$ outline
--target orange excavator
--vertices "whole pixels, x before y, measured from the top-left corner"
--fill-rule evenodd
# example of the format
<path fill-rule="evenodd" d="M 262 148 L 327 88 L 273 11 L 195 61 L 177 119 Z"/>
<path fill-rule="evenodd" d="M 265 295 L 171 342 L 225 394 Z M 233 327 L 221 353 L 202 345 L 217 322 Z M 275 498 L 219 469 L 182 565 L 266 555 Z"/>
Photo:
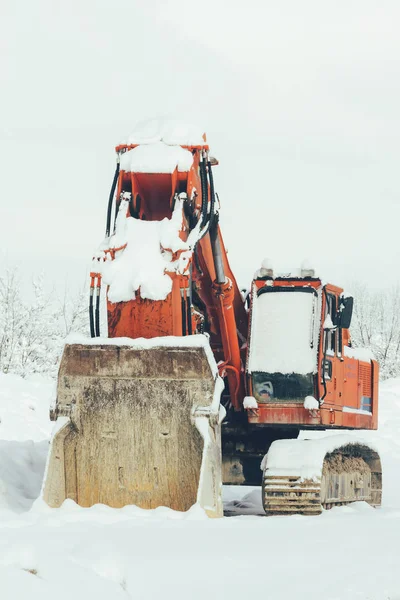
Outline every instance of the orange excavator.
<path fill-rule="evenodd" d="M 260 485 L 266 514 L 319 514 L 322 509 L 363 499 L 375 507 L 381 503 L 381 463 L 376 449 L 347 435 L 333 435 L 314 440 L 297 439 L 301 430 L 377 429 L 379 364 L 364 350 L 352 348 L 349 331 L 354 299 L 344 296 L 342 288 L 322 282 L 306 264 L 293 273 L 276 274 L 266 259 L 257 271 L 248 291 L 240 290 L 230 267 L 219 224 L 220 202 L 214 188 L 213 167 L 219 163 L 210 153 L 206 137 L 193 129 L 155 121 L 135 130 L 127 141 L 116 147 L 117 166 L 109 198 L 105 239 L 94 256 L 90 290 L 90 338 L 75 337 L 67 341 L 60 365 L 56 401 L 50 415 L 56 420 L 43 490 L 44 500 L 56 508 L 68 497 L 87 507 L 100 502 L 117 508 L 131 503 L 148 509 L 163 505 L 184 511 L 197 502 L 211 516 L 222 516 L 222 484 Z M 100 336 L 101 285 L 106 288 L 107 332 Z"/>

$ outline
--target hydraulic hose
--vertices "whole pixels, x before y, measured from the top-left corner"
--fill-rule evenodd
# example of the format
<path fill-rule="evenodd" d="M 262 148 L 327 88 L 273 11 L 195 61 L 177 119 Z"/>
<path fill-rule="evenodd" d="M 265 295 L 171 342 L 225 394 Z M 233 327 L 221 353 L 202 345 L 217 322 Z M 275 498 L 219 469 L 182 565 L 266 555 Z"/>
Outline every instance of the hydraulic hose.
<path fill-rule="evenodd" d="M 183 289 L 181 292 L 181 304 L 182 324 L 182 335 L 185 336 L 187 335 L 187 315 L 186 302 L 183 293 Z"/>
<path fill-rule="evenodd" d="M 203 276 L 204 274 L 201 268 L 198 255 L 197 243 L 194 247 L 193 251 L 195 264 L 197 270 L 200 276 Z"/>
<path fill-rule="evenodd" d="M 98 279 L 98 284 L 96 288 L 96 297 L 95 316 L 95 331 L 96 337 L 100 337 L 100 282 Z"/>
<path fill-rule="evenodd" d="M 192 264 L 190 264 L 189 273 L 189 284 L 188 293 L 186 299 L 187 322 L 187 327 L 188 335 L 192 335 L 193 331 L 192 330 L 192 309 L 191 311 L 192 305 Z"/>
<path fill-rule="evenodd" d="M 90 285 L 89 308 L 89 315 L 90 335 L 93 339 L 96 335 L 95 332 L 94 309 L 93 304 L 94 291 L 95 287 L 95 283 L 96 273 L 92 272 L 90 274 Z"/>
<path fill-rule="evenodd" d="M 118 153 L 117 158 L 117 162 L 109 197 L 107 213 L 106 232 L 106 237 L 109 237 L 110 235 L 111 226 L 112 208 L 115 192 L 116 187 L 119 175 L 120 167 L 120 158 Z"/>
<path fill-rule="evenodd" d="M 209 229 L 212 230 L 215 217 L 215 194 L 213 176 L 211 164 L 210 160 L 208 160 L 207 167 L 208 167 L 208 171 L 210 191 L 210 208 L 209 225 Z"/>
<path fill-rule="evenodd" d="M 94 288 L 90 286 L 89 306 L 89 314 L 90 334 L 91 338 L 94 338 L 95 336 L 94 316 L 93 307 L 93 300 Z"/>
<path fill-rule="evenodd" d="M 209 229 L 208 206 L 208 189 L 207 166 L 202 153 L 200 154 L 199 169 L 202 201 L 201 205 L 200 218 L 200 229 L 198 237 L 194 245 L 193 250 L 195 251 L 197 244 L 205 235 Z"/>
<path fill-rule="evenodd" d="M 187 297 L 186 302 L 187 315 L 188 335 L 192 335 L 192 317 L 191 306 L 191 302 L 189 297 Z"/>
<path fill-rule="evenodd" d="M 218 232 L 219 232 L 218 225 L 218 213 L 215 217 L 213 226 L 210 231 L 210 238 L 213 257 L 215 270 L 216 274 L 216 282 L 219 284 L 224 284 L 226 280 L 224 268 L 222 252 Z"/>
<path fill-rule="evenodd" d="M 202 194 L 201 215 L 201 227 L 203 228 L 206 223 L 208 207 L 208 191 L 207 178 L 206 163 L 202 154 L 200 156 L 200 161 L 199 165 L 200 169 L 201 190 Z"/>

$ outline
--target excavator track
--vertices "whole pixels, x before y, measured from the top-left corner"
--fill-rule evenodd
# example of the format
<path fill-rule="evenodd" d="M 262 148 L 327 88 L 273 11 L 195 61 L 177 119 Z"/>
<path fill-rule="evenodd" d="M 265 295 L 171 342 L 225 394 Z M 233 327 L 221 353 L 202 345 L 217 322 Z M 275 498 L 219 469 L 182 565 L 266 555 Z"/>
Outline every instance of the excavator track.
<path fill-rule="evenodd" d="M 300 477 L 292 476 L 270 476 L 266 475 L 263 479 L 262 491 L 263 505 L 266 514 L 270 516 L 277 515 L 290 515 L 294 514 L 313 515 L 317 515 L 321 513 L 321 486 L 319 482 L 309 481 L 303 481 Z"/>
<path fill-rule="evenodd" d="M 262 491 L 263 506 L 267 516 L 300 514 L 305 515 L 319 515 L 322 510 L 359 501 L 365 501 L 375 507 L 381 505 L 382 487 L 382 475 L 381 462 L 377 452 L 363 443 L 347 443 L 325 453 L 320 462 L 320 472 L 310 477 L 304 477 L 304 473 L 315 469 L 315 458 L 312 445 L 319 444 L 317 455 L 321 455 L 322 440 L 311 441 L 307 440 L 284 441 L 279 441 L 281 451 L 285 442 L 293 449 L 293 442 L 297 442 L 298 452 L 293 470 L 293 474 L 283 473 L 287 470 L 283 457 L 281 470 L 275 462 L 272 468 L 268 466 L 268 454 L 263 476 Z M 299 468 L 304 472 L 296 474 Z M 307 464 L 307 453 L 310 458 Z"/>

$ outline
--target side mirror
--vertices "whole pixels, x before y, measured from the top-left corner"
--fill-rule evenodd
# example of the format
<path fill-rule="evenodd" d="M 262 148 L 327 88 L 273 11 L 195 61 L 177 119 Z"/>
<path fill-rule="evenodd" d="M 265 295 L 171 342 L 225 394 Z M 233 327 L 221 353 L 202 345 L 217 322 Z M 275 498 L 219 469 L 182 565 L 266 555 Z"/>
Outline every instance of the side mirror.
<path fill-rule="evenodd" d="M 340 328 L 348 329 L 350 326 L 352 317 L 354 300 L 353 297 L 347 297 L 342 299 L 341 309 L 338 318 L 338 324 Z"/>

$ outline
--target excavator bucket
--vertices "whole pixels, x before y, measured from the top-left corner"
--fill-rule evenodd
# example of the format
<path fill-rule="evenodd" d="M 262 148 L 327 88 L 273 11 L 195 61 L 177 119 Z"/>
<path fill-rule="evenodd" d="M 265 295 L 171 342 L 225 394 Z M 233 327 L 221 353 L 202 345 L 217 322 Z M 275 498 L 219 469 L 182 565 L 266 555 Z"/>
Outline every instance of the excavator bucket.
<path fill-rule="evenodd" d="M 197 502 L 212 517 L 222 516 L 221 481 L 220 403 L 221 381 L 217 374 L 215 362 L 205 346 L 203 336 L 194 336 L 176 345 L 163 346 L 163 339 L 140 341 L 152 343 L 139 347 L 133 340 L 125 346 L 110 339 L 107 344 L 66 344 L 59 371 L 56 403 L 52 418 L 57 421 L 52 440 L 43 489 L 43 497 L 49 506 L 58 508 L 67 497 L 84 507 L 100 503 L 115 507 L 134 505 L 148 509 L 164 506 L 184 512 Z M 204 343 L 195 342 L 197 337 Z"/>

